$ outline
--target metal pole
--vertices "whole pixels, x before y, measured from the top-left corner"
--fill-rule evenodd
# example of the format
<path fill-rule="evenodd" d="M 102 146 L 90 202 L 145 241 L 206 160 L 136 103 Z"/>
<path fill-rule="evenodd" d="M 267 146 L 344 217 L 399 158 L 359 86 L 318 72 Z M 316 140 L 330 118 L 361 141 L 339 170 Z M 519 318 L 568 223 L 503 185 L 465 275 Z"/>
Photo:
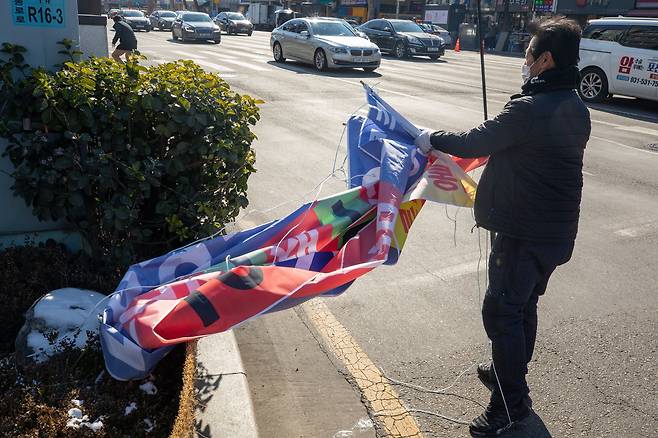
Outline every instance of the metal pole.
<path fill-rule="evenodd" d="M 399 14 L 400 0 L 397 0 L 396 3 L 396 19 L 400 18 L 399 17 Z"/>
<path fill-rule="evenodd" d="M 487 120 L 488 118 L 487 104 L 486 85 L 484 55 L 483 39 L 481 23 L 481 0 L 477 0 L 477 30 L 478 36 L 480 57 L 481 75 L 483 102 L 484 119 Z"/>
<path fill-rule="evenodd" d="M 477 0 L 477 28 L 479 47 L 480 58 L 481 76 L 482 89 L 483 103 L 483 113 L 485 122 L 488 118 L 487 98 L 486 89 L 486 77 L 485 73 L 484 52 L 483 37 L 482 33 L 481 18 L 481 0 Z M 491 248 L 493 248 L 496 235 L 497 234 L 491 230 L 490 235 L 490 240 Z"/>

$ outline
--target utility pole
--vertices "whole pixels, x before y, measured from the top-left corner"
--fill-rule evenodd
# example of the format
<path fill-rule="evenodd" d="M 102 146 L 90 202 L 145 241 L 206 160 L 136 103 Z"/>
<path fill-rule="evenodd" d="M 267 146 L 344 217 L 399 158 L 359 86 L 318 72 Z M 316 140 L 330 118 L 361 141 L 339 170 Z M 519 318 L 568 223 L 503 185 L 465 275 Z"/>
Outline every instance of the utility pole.
<path fill-rule="evenodd" d="M 400 0 L 396 0 L 396 13 L 395 18 L 397 19 L 399 18 L 399 14 Z"/>
<path fill-rule="evenodd" d="M 376 4 L 376 0 L 368 0 L 367 6 L 368 4 L 368 9 L 367 20 L 370 20 L 376 18 L 375 14 Z"/>

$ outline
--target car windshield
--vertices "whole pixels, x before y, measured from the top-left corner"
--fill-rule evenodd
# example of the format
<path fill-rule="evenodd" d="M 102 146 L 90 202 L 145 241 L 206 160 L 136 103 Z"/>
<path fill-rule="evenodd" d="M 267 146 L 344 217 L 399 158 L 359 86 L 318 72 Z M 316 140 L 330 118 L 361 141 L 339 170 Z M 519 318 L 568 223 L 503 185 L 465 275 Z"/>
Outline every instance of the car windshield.
<path fill-rule="evenodd" d="M 351 27 L 342 22 L 338 21 L 321 21 L 317 22 L 312 22 L 312 27 L 314 35 L 331 36 L 353 36 L 355 35 Z"/>
<path fill-rule="evenodd" d="M 123 11 L 122 15 L 126 17 L 144 17 L 144 14 L 140 11 Z"/>
<path fill-rule="evenodd" d="M 210 22 L 212 21 L 208 15 L 203 13 L 186 13 L 182 15 L 182 20 L 188 22 Z"/>
<path fill-rule="evenodd" d="M 227 18 L 233 20 L 245 20 L 245 18 L 242 14 L 238 13 L 229 13 L 228 15 L 227 13 Z"/>
<path fill-rule="evenodd" d="M 411 21 L 402 21 L 398 22 L 394 22 L 392 23 L 395 30 L 395 31 L 400 32 L 423 32 L 423 30 L 415 23 Z"/>
<path fill-rule="evenodd" d="M 162 12 L 159 14 L 161 17 L 165 17 L 170 18 L 176 17 L 176 14 L 173 12 Z"/>

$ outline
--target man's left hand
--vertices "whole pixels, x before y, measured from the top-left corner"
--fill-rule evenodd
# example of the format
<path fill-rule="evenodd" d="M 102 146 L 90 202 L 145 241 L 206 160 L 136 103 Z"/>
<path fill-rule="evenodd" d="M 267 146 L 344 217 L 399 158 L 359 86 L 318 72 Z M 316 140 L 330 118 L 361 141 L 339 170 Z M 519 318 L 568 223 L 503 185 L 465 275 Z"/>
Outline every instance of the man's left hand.
<path fill-rule="evenodd" d="M 415 140 L 414 142 L 416 146 L 424 155 L 428 155 L 433 149 L 430 138 L 433 131 L 427 130 L 422 130 L 419 136 Z"/>

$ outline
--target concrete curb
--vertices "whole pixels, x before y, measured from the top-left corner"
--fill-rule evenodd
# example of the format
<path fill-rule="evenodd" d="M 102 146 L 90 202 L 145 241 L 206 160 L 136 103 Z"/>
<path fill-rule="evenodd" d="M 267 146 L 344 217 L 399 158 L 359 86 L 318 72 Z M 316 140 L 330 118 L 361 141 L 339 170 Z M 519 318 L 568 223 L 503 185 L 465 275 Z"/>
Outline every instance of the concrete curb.
<path fill-rule="evenodd" d="M 198 402 L 195 414 L 197 422 L 196 430 L 199 437 L 230 437 L 255 438 L 259 436 L 247 378 L 237 343 L 233 331 L 229 331 L 203 338 L 198 342 L 197 359 L 197 382 L 196 386 Z"/>

